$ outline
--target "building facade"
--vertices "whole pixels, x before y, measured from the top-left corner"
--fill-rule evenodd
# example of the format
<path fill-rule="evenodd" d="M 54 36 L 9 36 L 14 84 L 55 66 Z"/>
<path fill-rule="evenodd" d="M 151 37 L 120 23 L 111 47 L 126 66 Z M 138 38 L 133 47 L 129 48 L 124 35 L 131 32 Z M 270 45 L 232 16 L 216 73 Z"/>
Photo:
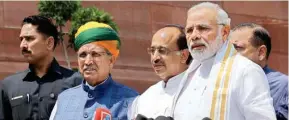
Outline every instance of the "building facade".
<path fill-rule="evenodd" d="M 178 24 L 185 25 L 187 10 L 193 5 L 200 2 L 183 1 L 183 2 L 174 1 L 142 2 L 125 2 L 119 1 L 115 2 L 99 1 L 83 1 L 82 4 L 85 7 L 90 7 L 94 6 L 105 11 L 110 13 L 119 27 L 119 31 L 122 42 L 120 53 L 120 55 L 112 72 L 114 79 L 121 83 L 123 83 L 136 89 L 141 93 L 151 85 L 159 81 L 159 79 L 155 74 L 150 63 L 150 57 L 146 51 L 149 46 L 152 36 L 158 29 L 167 24 Z M 227 1 L 225 2 L 215 2 L 224 8 L 228 13 L 231 19 L 231 27 L 243 22 L 254 22 L 262 25 L 267 29 L 268 29 L 272 37 L 272 49 L 269 61 L 269 66 L 288 75 L 288 1 L 276 2 L 233 2 Z M 31 15 L 38 14 L 37 5 L 38 1 L 0 1 L 0 80 L 7 76 L 16 72 L 26 69 L 28 65 L 24 61 L 19 48 L 20 43 L 19 36 L 21 25 L 21 20 L 25 17 Z M 67 67 L 62 46 L 60 44 L 56 49 L 55 55 L 60 64 Z M 75 69 L 77 66 L 77 61 L 75 52 L 70 48 L 68 48 L 68 54 L 71 64 Z M 67 32 L 70 24 L 68 23 L 65 29 Z M 67 39 L 64 43 L 68 44 Z"/>

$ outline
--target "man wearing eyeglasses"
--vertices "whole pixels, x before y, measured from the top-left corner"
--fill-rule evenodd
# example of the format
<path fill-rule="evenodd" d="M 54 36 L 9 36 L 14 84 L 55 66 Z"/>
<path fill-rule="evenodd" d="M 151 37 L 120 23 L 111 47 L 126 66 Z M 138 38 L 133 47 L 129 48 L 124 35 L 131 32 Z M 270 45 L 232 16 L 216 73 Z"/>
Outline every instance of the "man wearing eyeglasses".
<path fill-rule="evenodd" d="M 107 24 L 92 21 L 86 23 L 80 27 L 75 35 L 74 46 L 77 52 L 78 60 L 79 70 L 84 79 L 81 85 L 67 90 L 61 93 L 58 98 L 57 102 L 53 110 L 50 120 L 92 120 L 95 112 L 97 108 L 102 108 L 109 109 L 112 115 L 112 120 L 126 120 L 128 107 L 134 99 L 138 94 L 136 91 L 128 87 L 118 83 L 114 81 L 111 75 L 111 71 L 116 60 L 119 54 L 119 49 L 121 44 L 117 33 Z M 96 113 L 98 117 L 98 113 Z"/>
<path fill-rule="evenodd" d="M 219 5 L 213 3 L 205 2 L 193 6 L 193 7 L 188 10 L 185 30 L 188 47 L 190 53 L 194 59 L 187 70 L 185 72 L 177 91 L 177 93 L 174 97 L 173 112 L 172 116 L 176 120 L 202 120 L 206 119 L 219 120 L 276 120 L 268 83 L 266 76 L 261 67 L 248 59 L 238 54 L 231 43 L 227 40 L 230 30 L 230 19 L 228 15 Z"/>
<path fill-rule="evenodd" d="M 185 35 L 183 26 L 177 25 L 171 24 L 173 25 L 168 25 L 157 31 L 154 35 L 152 39 L 151 46 L 147 49 L 148 53 L 151 57 L 152 66 L 155 72 L 161 79 L 161 81 L 151 87 L 135 100 L 131 108 L 128 116 L 130 116 L 130 120 L 135 118 L 138 116 L 142 116 L 147 118 L 151 118 L 155 119 L 159 116 L 166 116 L 170 114 L 171 105 L 173 101 L 173 97 L 178 86 L 180 82 L 181 77 L 183 76 L 184 72 L 188 67 L 192 58 L 190 56 L 187 48 Z"/>

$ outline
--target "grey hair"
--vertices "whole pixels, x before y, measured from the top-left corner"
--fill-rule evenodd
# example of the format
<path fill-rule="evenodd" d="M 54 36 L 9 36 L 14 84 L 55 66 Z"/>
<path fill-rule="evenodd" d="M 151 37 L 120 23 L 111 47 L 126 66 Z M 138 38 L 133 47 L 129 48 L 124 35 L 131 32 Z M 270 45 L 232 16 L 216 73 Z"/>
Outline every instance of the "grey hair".
<path fill-rule="evenodd" d="M 112 56 L 112 54 L 108 49 L 104 48 L 106 53 L 108 54 L 106 55 Z"/>
<path fill-rule="evenodd" d="M 193 10 L 195 10 L 199 8 L 212 8 L 216 10 L 217 10 L 218 16 L 217 15 L 217 20 L 218 24 L 230 25 L 230 19 L 227 13 L 217 4 L 209 2 L 203 2 L 192 6 L 188 11 L 187 14 L 188 14 Z"/>

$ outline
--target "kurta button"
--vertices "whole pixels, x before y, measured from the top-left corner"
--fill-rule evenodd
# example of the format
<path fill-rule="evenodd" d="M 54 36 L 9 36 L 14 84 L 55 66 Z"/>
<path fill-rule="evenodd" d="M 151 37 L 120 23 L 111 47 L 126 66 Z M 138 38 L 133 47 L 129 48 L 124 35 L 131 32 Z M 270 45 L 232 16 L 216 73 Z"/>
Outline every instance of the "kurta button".
<path fill-rule="evenodd" d="M 50 95 L 51 98 L 54 98 L 55 96 L 54 92 L 53 94 L 52 92 Z"/>
<path fill-rule="evenodd" d="M 85 112 L 83 115 L 84 118 L 87 118 L 88 116 L 89 115 Z"/>
<path fill-rule="evenodd" d="M 92 95 L 92 94 L 89 93 L 88 96 L 90 98 L 94 97 Z"/>

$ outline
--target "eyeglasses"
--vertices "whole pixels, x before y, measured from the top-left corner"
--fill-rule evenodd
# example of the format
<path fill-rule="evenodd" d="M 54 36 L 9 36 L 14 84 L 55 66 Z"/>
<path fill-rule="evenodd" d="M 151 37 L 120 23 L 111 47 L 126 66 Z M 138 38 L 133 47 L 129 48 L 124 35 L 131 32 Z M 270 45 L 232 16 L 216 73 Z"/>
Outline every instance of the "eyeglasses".
<path fill-rule="evenodd" d="M 206 24 L 197 24 L 199 25 L 190 26 L 192 27 L 187 27 L 185 30 L 186 34 L 188 34 L 192 33 L 197 30 L 199 34 L 207 33 L 208 32 L 214 28 L 210 25 Z M 216 25 L 220 25 L 225 26 L 225 24 L 223 23 L 219 23 Z"/>
<path fill-rule="evenodd" d="M 163 47 L 159 46 L 161 47 L 151 47 L 147 48 L 147 50 L 148 54 L 152 55 L 155 54 L 156 49 L 157 51 L 160 55 L 167 55 L 172 52 L 178 52 L 182 50 L 170 50 L 169 48 Z"/>
<path fill-rule="evenodd" d="M 92 59 L 100 59 L 102 56 L 109 55 L 107 52 L 95 52 L 93 51 L 88 53 L 86 52 L 82 52 L 78 54 L 78 58 L 80 58 L 82 60 L 86 59 L 89 55 L 90 55 Z"/>

